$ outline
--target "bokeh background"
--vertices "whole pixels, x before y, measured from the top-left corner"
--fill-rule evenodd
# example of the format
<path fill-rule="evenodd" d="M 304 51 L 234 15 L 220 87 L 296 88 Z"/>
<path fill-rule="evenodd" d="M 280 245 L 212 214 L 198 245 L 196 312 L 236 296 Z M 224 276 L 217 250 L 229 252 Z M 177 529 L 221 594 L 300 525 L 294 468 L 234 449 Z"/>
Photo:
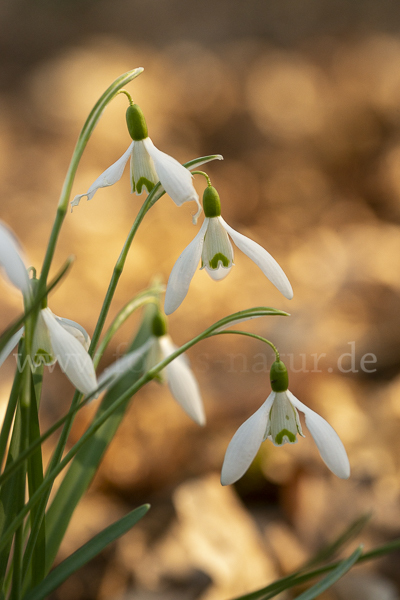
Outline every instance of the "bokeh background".
<path fill-rule="evenodd" d="M 239 424 L 259 407 L 269 393 L 268 369 L 273 357 L 255 341 L 228 336 L 202 343 L 190 352 L 190 359 L 202 390 L 209 423 L 201 430 L 175 404 L 166 388 L 152 382 L 134 401 L 70 527 L 60 554 L 60 560 L 105 526 L 144 501 L 152 503 L 152 511 L 135 529 L 67 581 L 52 599 L 222 600 L 256 589 L 300 566 L 360 515 L 371 513 L 369 525 L 353 544 L 363 542 L 367 548 L 400 535 L 400 441 L 400 14 L 396 0 L 222 0 L 193 3 L 180 0 L 2 0 L 0 7 L 0 217 L 16 231 L 32 264 L 40 267 L 65 172 L 80 128 L 97 97 L 120 73 L 141 65 L 146 71 L 128 88 L 145 113 L 153 143 L 183 162 L 197 156 L 221 152 L 226 160 L 206 167 L 221 195 L 224 219 L 266 247 L 286 270 L 296 293 L 291 303 L 283 298 L 244 255 L 236 252 L 234 269 L 226 280 L 217 284 L 198 271 L 185 301 L 170 319 L 170 334 L 180 344 L 226 313 L 257 305 L 269 305 L 289 311 L 293 316 L 252 322 L 248 328 L 272 339 L 287 359 L 291 391 L 333 424 L 347 448 L 353 472 L 349 481 L 338 480 L 326 469 L 309 434 L 295 446 L 276 448 L 266 442 L 251 469 L 235 487 L 221 488 L 218 476 L 227 444 Z M 129 193 L 128 171 L 115 187 L 99 191 L 91 202 L 83 201 L 66 220 L 56 254 L 54 270 L 72 253 L 77 259 L 65 283 L 52 294 L 50 305 L 55 313 L 78 321 L 92 333 L 114 264 L 142 199 Z M 177 207 L 165 196 L 146 217 L 134 243 L 111 310 L 111 317 L 156 274 L 166 279 L 177 257 L 197 232 L 190 219 L 194 206 Z M 121 95 L 109 106 L 88 145 L 72 193 L 83 193 L 97 176 L 124 152 L 129 142 L 124 119 L 127 99 Z M 393 600 L 400 597 L 398 554 L 356 569 L 322 597 L 326 600 Z M 44 428 L 67 411 L 73 390 L 58 369 L 46 377 L 42 418 Z M 21 299 L 1 280 L 0 325 L 2 329 L 21 311 Z M 118 334 L 103 361 L 103 368 L 122 352 L 139 323 L 136 316 Z M 16 364 L 11 357 L 1 369 L 0 398 L 5 403 Z M 80 418 L 70 441 L 78 439 L 93 411 L 90 407 Z M 200 194 L 204 182 L 195 180 Z"/>

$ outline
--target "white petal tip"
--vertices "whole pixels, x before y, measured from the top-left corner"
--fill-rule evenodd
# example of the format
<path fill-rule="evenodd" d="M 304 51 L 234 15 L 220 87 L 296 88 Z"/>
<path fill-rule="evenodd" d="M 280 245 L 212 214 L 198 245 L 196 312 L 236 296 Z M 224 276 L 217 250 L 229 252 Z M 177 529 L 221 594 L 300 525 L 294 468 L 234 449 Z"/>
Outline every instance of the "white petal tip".
<path fill-rule="evenodd" d="M 285 289 L 286 290 L 282 292 L 285 297 L 289 300 L 293 299 L 294 294 L 293 291 L 292 287 L 290 286 L 289 288 Z"/>
<path fill-rule="evenodd" d="M 90 199 L 88 194 L 83 194 L 79 195 L 76 195 L 70 204 L 71 204 L 71 212 L 72 212 L 74 207 L 79 205 L 81 199 L 86 196 L 87 196 L 88 201 Z"/>
<path fill-rule="evenodd" d="M 196 201 L 198 206 L 198 210 L 197 211 L 192 217 L 192 221 L 193 225 L 196 225 L 199 217 L 202 211 L 202 207 L 200 204 L 198 197 L 197 197 Z"/>

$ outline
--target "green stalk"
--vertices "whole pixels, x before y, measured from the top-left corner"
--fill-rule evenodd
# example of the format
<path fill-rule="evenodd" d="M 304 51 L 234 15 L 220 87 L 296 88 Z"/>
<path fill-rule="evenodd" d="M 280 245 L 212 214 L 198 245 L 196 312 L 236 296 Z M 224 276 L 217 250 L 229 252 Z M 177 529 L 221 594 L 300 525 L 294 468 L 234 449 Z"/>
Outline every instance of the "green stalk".
<path fill-rule="evenodd" d="M 23 545 L 24 541 L 23 522 L 23 518 L 15 532 L 12 562 L 13 571 L 12 578 L 12 584 L 10 600 L 20 600 L 21 597 L 23 572 L 22 567 Z M 24 379 L 21 402 L 21 427 L 20 454 L 28 447 L 29 410 L 30 398 L 30 372 L 28 365 L 23 374 Z M 17 515 L 23 510 L 25 501 L 26 473 L 26 462 L 23 462 L 15 477 L 17 481 L 16 485 L 15 502 Z"/>
<path fill-rule="evenodd" d="M 16 408 L 22 380 L 22 373 L 17 369 L 15 376 L 3 423 L 0 435 L 0 468 L 3 463 L 11 428 L 13 421 Z M 19 349 L 21 348 L 22 344 L 20 344 Z"/>
<path fill-rule="evenodd" d="M 259 335 L 252 333 L 244 331 L 236 330 L 228 330 L 226 331 L 217 332 L 211 335 L 213 336 L 227 334 L 232 334 L 241 335 L 253 338 L 263 342 L 269 346 L 274 352 L 276 356 L 276 360 L 279 361 L 280 357 L 279 352 L 273 343 L 267 339 Z"/>
<path fill-rule="evenodd" d="M 31 531 L 25 550 L 23 561 L 23 577 L 25 581 L 30 580 L 32 587 L 41 582 L 45 575 L 45 555 L 46 543 L 45 536 L 45 523 L 43 516 L 40 512 L 40 506 L 33 507 L 30 515 Z M 43 365 L 32 372 L 32 400 L 30 405 L 29 426 L 29 442 L 31 443 L 40 437 L 40 431 L 38 413 L 40 401 L 43 376 Z M 32 497 L 43 481 L 43 465 L 41 447 L 39 446 L 35 452 L 31 454 L 28 460 L 28 477 L 29 497 Z M 32 567 L 30 572 L 30 565 L 32 559 Z"/>

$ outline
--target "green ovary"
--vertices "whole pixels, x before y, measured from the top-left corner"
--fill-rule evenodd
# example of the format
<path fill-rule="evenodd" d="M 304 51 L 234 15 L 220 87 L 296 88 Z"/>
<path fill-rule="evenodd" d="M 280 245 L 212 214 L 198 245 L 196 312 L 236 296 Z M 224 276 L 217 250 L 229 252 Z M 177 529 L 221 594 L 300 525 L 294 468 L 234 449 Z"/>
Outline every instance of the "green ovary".
<path fill-rule="evenodd" d="M 220 261 L 222 263 L 223 267 L 227 268 L 229 265 L 229 259 L 221 253 L 218 253 L 214 255 L 214 256 L 209 262 L 209 267 L 212 269 L 218 269 Z"/>

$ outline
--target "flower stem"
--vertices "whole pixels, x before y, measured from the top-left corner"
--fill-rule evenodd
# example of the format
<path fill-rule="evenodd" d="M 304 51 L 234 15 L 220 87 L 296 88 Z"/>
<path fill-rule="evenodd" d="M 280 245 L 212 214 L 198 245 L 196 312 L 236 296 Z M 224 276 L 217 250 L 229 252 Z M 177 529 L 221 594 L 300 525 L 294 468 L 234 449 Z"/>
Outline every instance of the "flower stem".
<path fill-rule="evenodd" d="M 222 331 L 211 334 L 212 336 L 216 335 L 227 334 L 233 334 L 242 335 L 256 339 L 265 343 L 271 347 L 274 352 L 276 357 L 276 361 L 280 361 L 280 355 L 278 350 L 272 342 L 265 338 L 256 334 L 255 334 L 248 332 L 237 330 L 225 330 L 227 331 Z"/>
<path fill-rule="evenodd" d="M 207 173 L 203 172 L 205 171 L 192 171 L 193 176 L 195 174 L 203 175 L 206 178 L 208 186 L 211 186 L 211 180 Z"/>
<path fill-rule="evenodd" d="M 135 103 L 134 102 L 131 96 L 127 90 L 123 89 L 117 92 L 117 94 L 125 94 L 127 97 L 131 106 Z"/>

